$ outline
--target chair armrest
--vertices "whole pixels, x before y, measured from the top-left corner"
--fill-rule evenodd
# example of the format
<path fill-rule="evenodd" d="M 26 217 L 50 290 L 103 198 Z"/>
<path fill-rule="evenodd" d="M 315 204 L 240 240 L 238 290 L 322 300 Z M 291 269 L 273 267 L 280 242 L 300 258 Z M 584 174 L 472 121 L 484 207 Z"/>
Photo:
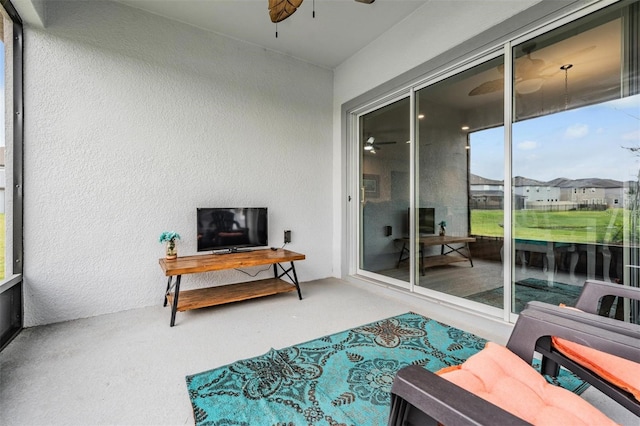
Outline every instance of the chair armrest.
<path fill-rule="evenodd" d="M 594 315 L 574 311 L 570 314 L 560 315 L 541 310 L 527 308 L 521 312 L 508 341 L 507 347 L 525 361 L 531 364 L 537 342 L 540 338 L 548 336 L 556 336 L 607 353 L 640 363 L 640 339 L 632 333 L 621 333 L 611 329 L 603 328 L 600 322 L 590 323 L 585 319 L 590 319 Z"/>
<path fill-rule="evenodd" d="M 616 333 L 627 335 L 640 340 L 640 325 L 621 321 L 612 318 L 600 316 L 596 314 L 588 312 L 578 311 L 576 309 L 568 308 L 537 301 L 532 301 L 527 303 L 524 309 L 530 309 L 548 313 L 554 315 L 597 327 Z"/>
<path fill-rule="evenodd" d="M 463 389 L 443 378 L 419 366 L 412 365 L 401 369 L 397 374 L 392 386 L 391 414 L 388 422 L 389 426 L 397 426 L 409 424 L 432 425 L 440 424 L 465 426 L 470 425 L 529 425 L 529 423 L 515 416 L 495 405 Z"/>
<path fill-rule="evenodd" d="M 576 308 L 593 314 L 598 314 L 598 304 L 601 298 L 604 296 L 610 295 L 624 297 L 636 300 L 640 300 L 640 288 L 594 280 L 587 280 L 584 285 L 581 293 L 575 305 Z"/>

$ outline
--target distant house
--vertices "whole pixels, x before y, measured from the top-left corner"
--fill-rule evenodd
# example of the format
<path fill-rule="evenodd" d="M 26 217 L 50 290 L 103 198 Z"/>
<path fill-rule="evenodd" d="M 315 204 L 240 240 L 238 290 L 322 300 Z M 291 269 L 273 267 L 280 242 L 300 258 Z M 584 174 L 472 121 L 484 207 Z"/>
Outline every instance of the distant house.
<path fill-rule="evenodd" d="M 521 197 L 524 201 L 524 204 L 522 208 L 533 209 L 537 209 L 544 208 L 541 206 L 548 206 L 552 205 L 558 208 L 561 204 L 561 196 L 560 189 L 554 186 L 549 183 L 518 176 L 514 178 L 514 194 Z"/>
<path fill-rule="evenodd" d="M 486 210 L 503 209 L 504 193 L 504 185 L 502 181 L 488 179 L 477 175 L 471 174 L 470 185 L 470 192 L 471 196 L 470 205 L 470 209 L 479 209 Z"/>
<path fill-rule="evenodd" d="M 624 184 L 620 181 L 608 179 L 590 178 L 573 180 L 564 178 L 558 178 L 548 183 L 559 188 L 562 194 L 560 199 L 577 204 L 578 208 L 602 206 L 600 207 L 604 209 L 611 207 L 619 207 L 623 205 Z"/>
<path fill-rule="evenodd" d="M 618 207 L 622 207 L 628 203 L 629 193 L 629 185 L 617 180 L 595 178 L 575 179 L 559 178 L 546 182 L 519 176 L 514 178 L 513 188 L 514 196 L 514 209 L 553 210 L 603 209 Z M 484 178 L 471 173 L 470 185 L 471 209 L 502 209 L 504 193 L 504 182 Z"/>

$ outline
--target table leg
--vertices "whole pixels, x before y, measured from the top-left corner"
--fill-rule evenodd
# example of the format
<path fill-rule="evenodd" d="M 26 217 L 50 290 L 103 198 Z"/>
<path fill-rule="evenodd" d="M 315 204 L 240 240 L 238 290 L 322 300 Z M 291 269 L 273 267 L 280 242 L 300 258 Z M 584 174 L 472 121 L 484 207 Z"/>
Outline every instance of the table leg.
<path fill-rule="evenodd" d="M 587 244 L 587 279 L 595 279 L 596 273 L 595 275 L 596 269 L 596 244 Z"/>
<path fill-rule="evenodd" d="M 406 242 L 403 242 L 403 244 L 398 261 L 396 266 L 397 270 L 400 266 L 400 263 L 405 260 L 407 259 L 405 258 L 403 258 L 404 253 L 406 249 Z"/>
<path fill-rule="evenodd" d="M 171 285 L 172 279 L 174 277 L 170 276 L 168 280 L 167 287 L 165 291 L 164 300 L 163 306 L 166 307 L 167 303 L 167 295 L 169 291 Z"/>
<path fill-rule="evenodd" d="M 177 275 L 173 301 L 171 317 L 170 326 L 173 327 L 175 323 L 175 319 L 178 303 L 179 293 L 180 287 L 181 275 Z"/>
<path fill-rule="evenodd" d="M 608 246 L 603 245 L 601 250 L 602 252 L 602 266 L 603 280 L 607 282 L 615 282 L 611 280 L 610 272 L 611 258 L 611 253 Z"/>
<path fill-rule="evenodd" d="M 295 286 L 298 292 L 299 300 L 302 300 L 302 297 L 297 275 L 293 261 L 290 262 L 291 267 L 288 269 L 286 269 L 279 263 L 274 264 L 274 271 L 276 279 L 283 277 L 285 275 L 290 279 Z M 279 275 L 277 268 L 278 266 L 283 272 Z M 293 277 L 289 274 L 290 270 L 293 274 Z"/>
<path fill-rule="evenodd" d="M 441 255 L 448 255 L 452 253 L 456 253 L 465 258 L 469 260 L 471 268 L 473 267 L 473 263 L 469 243 L 467 242 L 461 246 L 456 248 L 449 244 L 443 244 L 441 250 Z M 503 246 L 501 249 L 501 262 L 503 255 Z M 462 250 L 468 251 L 466 256 Z M 444 251 L 445 245 L 448 251 L 446 252 Z"/>
<path fill-rule="evenodd" d="M 547 242 L 547 247 L 546 254 L 545 258 L 547 259 L 547 279 L 548 283 L 547 283 L 549 287 L 553 287 L 554 283 L 555 267 L 555 257 L 554 242 Z"/>
<path fill-rule="evenodd" d="M 570 279 L 573 281 L 577 281 L 575 271 L 579 258 L 580 253 L 579 252 L 579 247 L 574 244 L 571 247 L 568 251 L 570 254 L 570 261 L 569 265 Z"/>
<path fill-rule="evenodd" d="M 300 288 L 296 272 L 293 261 L 292 263 L 291 261 L 291 267 L 293 274 L 294 278 L 294 282 L 298 293 L 299 299 L 300 300 L 302 300 L 302 297 Z"/>

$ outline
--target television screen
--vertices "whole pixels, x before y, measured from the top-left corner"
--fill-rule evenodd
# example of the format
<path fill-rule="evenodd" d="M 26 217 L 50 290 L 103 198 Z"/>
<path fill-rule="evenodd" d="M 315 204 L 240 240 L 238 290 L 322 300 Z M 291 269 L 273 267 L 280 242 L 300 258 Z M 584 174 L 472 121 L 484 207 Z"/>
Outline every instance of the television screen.
<path fill-rule="evenodd" d="M 239 248 L 259 247 L 268 246 L 268 223 L 267 208 L 197 208 L 197 251 L 235 250 Z"/>
<path fill-rule="evenodd" d="M 433 235 L 435 234 L 435 208 L 426 208 L 422 207 L 417 209 L 418 223 L 418 233 L 420 236 Z M 410 209 L 409 208 L 407 215 L 408 219 L 409 217 Z M 406 222 L 409 223 L 409 218 Z"/>

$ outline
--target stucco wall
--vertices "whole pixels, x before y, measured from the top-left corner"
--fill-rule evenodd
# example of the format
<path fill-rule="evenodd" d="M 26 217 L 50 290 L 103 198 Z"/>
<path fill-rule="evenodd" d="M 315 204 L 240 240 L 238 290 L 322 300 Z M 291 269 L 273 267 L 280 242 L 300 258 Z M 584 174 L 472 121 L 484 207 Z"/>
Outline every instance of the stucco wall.
<path fill-rule="evenodd" d="M 301 282 L 332 276 L 331 253 L 332 200 L 331 117 L 332 72 L 250 45 L 231 40 L 116 3 L 114 2 L 48 2 L 45 29 L 25 28 L 25 146 L 24 233 L 25 325 L 32 326 L 162 303 L 165 280 L 157 263 L 164 250 L 157 237 L 164 231 L 176 231 L 184 237 L 178 246 L 180 255 L 196 254 L 196 207 L 268 206 L 270 246 L 282 246 L 284 229 L 292 229 L 291 249 L 308 255 L 296 268 Z M 250 278 L 236 270 L 185 277 L 183 288 L 242 281 Z"/>

